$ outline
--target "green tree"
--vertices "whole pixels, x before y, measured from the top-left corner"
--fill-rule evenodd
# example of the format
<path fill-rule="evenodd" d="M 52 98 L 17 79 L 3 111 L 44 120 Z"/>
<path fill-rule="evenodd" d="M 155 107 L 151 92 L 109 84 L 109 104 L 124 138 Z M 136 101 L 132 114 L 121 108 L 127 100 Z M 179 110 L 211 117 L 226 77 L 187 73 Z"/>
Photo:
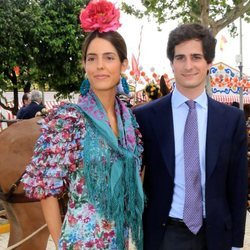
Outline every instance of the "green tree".
<path fill-rule="evenodd" d="M 68 95 L 74 91 L 79 90 L 80 84 L 83 77 L 83 71 L 81 67 L 81 44 L 84 39 L 84 35 L 80 28 L 78 17 L 79 17 L 80 10 L 87 1 L 79 0 L 0 0 L 0 59 L 0 93 L 6 90 L 13 90 L 14 100 L 14 107 L 6 107 L 4 103 L 0 103 L 3 108 L 10 110 L 15 115 L 18 109 L 18 89 L 23 88 L 29 88 L 30 84 L 37 84 L 41 87 L 47 86 L 51 89 L 58 91 L 58 95 Z M 19 75 L 16 69 L 18 65 Z"/>
<path fill-rule="evenodd" d="M 83 4 L 83 0 L 41 0 L 41 10 L 42 8 L 41 23 L 36 38 L 38 46 L 38 53 L 36 59 L 38 72 L 40 77 L 39 82 L 43 84 L 47 83 L 53 89 L 64 96 L 74 91 L 79 90 L 81 81 L 83 78 L 83 71 L 81 67 L 81 46 L 84 36 L 79 24 L 79 14 Z"/>
<path fill-rule="evenodd" d="M 40 8 L 37 1 L 21 0 L 23 1 L 15 0 L 0 0 L 0 42 L 0 88 L 3 92 L 7 89 L 12 89 L 14 96 L 14 107 L 6 107 L 2 102 L 0 104 L 3 108 L 11 110 L 15 114 L 18 109 L 18 89 L 25 86 L 29 82 L 29 78 L 32 73 L 32 69 L 35 65 L 35 59 L 34 59 L 36 47 L 33 38 L 36 31 L 36 24 L 39 23 L 40 13 Z M 19 76 L 15 70 L 16 65 L 20 68 Z"/>
<path fill-rule="evenodd" d="M 145 11 L 138 10 L 132 5 L 127 4 L 124 0 L 122 3 L 122 9 L 126 12 L 130 14 L 134 15 L 138 17 L 147 16 L 153 16 L 159 24 L 165 23 L 168 20 L 178 20 L 183 23 L 190 22 L 196 22 L 201 23 L 211 28 L 215 36 L 223 28 L 227 27 L 231 30 L 232 34 L 235 34 L 235 27 L 233 23 L 237 18 L 242 17 L 248 22 L 250 21 L 250 0 L 234 0 L 230 1 L 222 0 L 198 0 L 200 1 L 192 0 L 167 1 L 163 0 L 142 0 L 142 3 L 145 8 Z"/>

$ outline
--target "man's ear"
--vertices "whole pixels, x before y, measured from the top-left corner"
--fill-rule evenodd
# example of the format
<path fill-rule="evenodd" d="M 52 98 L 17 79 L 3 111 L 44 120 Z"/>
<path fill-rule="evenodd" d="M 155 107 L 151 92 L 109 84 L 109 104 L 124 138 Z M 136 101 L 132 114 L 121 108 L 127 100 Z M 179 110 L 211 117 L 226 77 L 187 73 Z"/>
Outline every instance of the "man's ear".
<path fill-rule="evenodd" d="M 172 61 L 170 64 L 173 74 L 174 73 L 174 69 Z"/>
<path fill-rule="evenodd" d="M 210 71 L 211 66 L 212 68 L 212 63 L 209 63 L 208 66 L 207 71 L 207 75 L 209 75 Z"/>

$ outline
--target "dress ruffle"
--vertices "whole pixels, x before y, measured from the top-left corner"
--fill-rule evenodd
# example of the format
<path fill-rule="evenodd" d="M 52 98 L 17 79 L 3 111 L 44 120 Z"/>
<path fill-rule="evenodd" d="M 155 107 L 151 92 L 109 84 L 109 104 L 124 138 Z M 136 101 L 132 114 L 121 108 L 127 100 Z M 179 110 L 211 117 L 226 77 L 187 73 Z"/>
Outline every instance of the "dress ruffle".
<path fill-rule="evenodd" d="M 75 171 L 78 166 L 83 163 L 81 156 L 81 140 L 85 135 L 85 124 L 84 119 L 74 106 L 66 104 L 59 106 L 59 108 L 52 111 L 49 116 L 45 118 L 41 128 L 41 133 L 36 143 L 33 156 L 30 163 L 26 168 L 26 172 L 23 177 L 22 180 L 26 194 L 29 198 L 42 199 L 51 196 L 58 196 L 64 192 L 68 183 L 70 174 Z"/>

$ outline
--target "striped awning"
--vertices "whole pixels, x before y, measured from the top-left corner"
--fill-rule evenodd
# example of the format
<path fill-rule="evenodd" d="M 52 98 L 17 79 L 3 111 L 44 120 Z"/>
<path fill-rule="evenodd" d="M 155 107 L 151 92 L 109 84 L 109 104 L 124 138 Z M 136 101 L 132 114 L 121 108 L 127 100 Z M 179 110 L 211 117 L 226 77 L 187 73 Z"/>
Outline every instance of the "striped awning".
<path fill-rule="evenodd" d="M 213 93 L 212 98 L 220 102 L 227 103 L 231 103 L 236 102 L 240 103 L 240 98 L 239 94 L 214 94 Z M 249 104 L 250 102 L 250 95 L 243 95 L 243 104 Z"/>

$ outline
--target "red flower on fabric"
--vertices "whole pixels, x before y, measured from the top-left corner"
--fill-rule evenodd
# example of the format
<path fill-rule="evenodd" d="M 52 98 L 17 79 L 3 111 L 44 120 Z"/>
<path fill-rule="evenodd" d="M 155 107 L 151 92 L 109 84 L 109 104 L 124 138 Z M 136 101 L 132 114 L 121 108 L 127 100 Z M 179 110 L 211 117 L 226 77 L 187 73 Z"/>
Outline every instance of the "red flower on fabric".
<path fill-rule="evenodd" d="M 82 29 L 86 32 L 90 32 L 97 31 L 101 33 L 104 32 L 112 31 L 116 31 L 121 25 L 119 21 L 120 15 L 119 9 L 115 8 L 114 4 L 105 0 L 93 0 L 88 4 L 86 8 L 81 10 L 80 16 L 80 20 Z"/>
<path fill-rule="evenodd" d="M 90 248 L 92 248 L 93 247 L 95 243 L 93 241 L 89 241 L 85 243 L 85 247 Z"/>
<path fill-rule="evenodd" d="M 75 225 L 77 223 L 77 219 L 72 215 L 69 215 L 68 217 L 68 221 L 71 226 Z"/>

